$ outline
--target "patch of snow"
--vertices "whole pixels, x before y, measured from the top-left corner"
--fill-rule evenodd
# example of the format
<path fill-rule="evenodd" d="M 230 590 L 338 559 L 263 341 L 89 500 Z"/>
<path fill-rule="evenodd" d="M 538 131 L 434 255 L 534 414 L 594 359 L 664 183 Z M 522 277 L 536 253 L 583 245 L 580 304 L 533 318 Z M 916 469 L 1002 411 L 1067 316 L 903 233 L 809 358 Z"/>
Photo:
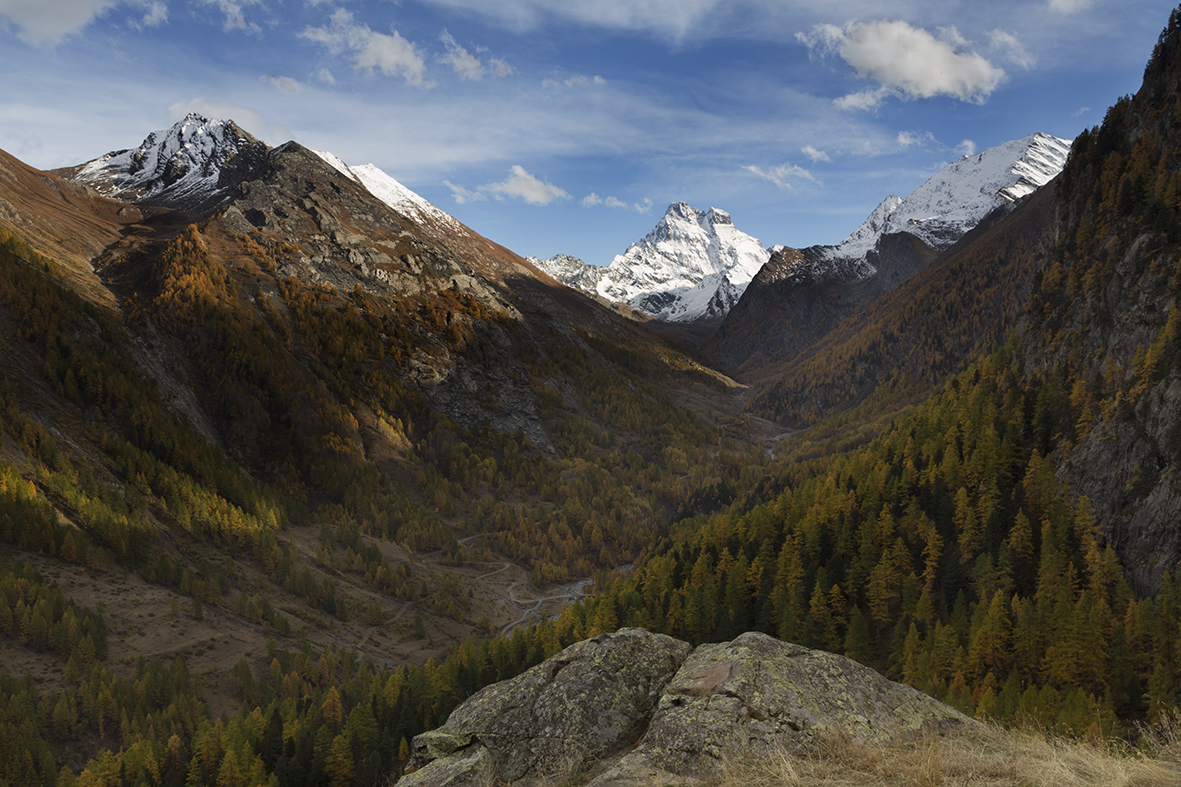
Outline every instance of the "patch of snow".
<path fill-rule="evenodd" d="M 399 213 L 420 223 L 442 224 L 445 229 L 466 235 L 466 228 L 457 220 L 399 182 L 372 163 L 358 166 L 349 166 L 340 158 L 329 152 L 316 150 L 315 153 L 343 174 L 360 184 L 376 198 Z"/>

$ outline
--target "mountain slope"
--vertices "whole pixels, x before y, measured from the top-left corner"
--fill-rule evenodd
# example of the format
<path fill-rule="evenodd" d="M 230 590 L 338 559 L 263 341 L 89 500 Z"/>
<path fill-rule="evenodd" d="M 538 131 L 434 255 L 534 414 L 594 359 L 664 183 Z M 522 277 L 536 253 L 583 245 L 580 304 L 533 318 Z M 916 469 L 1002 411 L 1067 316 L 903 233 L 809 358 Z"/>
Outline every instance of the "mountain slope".
<path fill-rule="evenodd" d="M 530 259 L 532 263 L 564 283 L 615 302 L 623 303 L 659 319 L 672 322 L 712 321 L 722 318 L 741 296 L 747 285 L 770 256 L 756 239 L 737 230 L 727 212 L 714 208 L 703 212 L 682 202 L 671 205 L 651 233 L 614 258 L 606 268 L 598 269 L 563 255 L 547 260 Z"/>
<path fill-rule="evenodd" d="M 1181 87 L 1181 13 L 1174 11 L 1146 67 L 1143 85 L 1135 95 L 1121 99 L 1108 110 L 1102 125 L 1080 134 L 1060 182 L 1052 256 L 1036 282 L 1029 304 L 1029 327 L 1022 341 L 1030 373 L 1052 381 L 1060 397 L 1044 403 L 1043 448 L 1076 494 L 1089 496 L 1097 527 L 1114 547 L 1139 593 L 1155 594 L 1181 559 L 1181 530 L 1175 513 L 1181 509 L 1181 421 L 1181 285 L 1177 273 L 1181 260 L 1181 136 L 1176 99 Z"/>
<path fill-rule="evenodd" d="M 628 321 L 543 275 L 506 249 L 418 205 L 378 197 L 391 182 L 364 167 L 365 184 L 294 142 L 275 149 L 216 200 L 191 201 L 196 189 L 146 191 L 133 203 L 98 196 L 94 190 L 0 156 L 4 190 L 0 247 L 0 537 L 15 556 L 57 572 L 62 562 L 98 573 L 87 603 L 100 600 L 120 617 L 137 614 L 112 579 L 125 576 L 152 615 L 164 620 L 172 604 L 199 612 L 156 632 L 111 636 L 112 658 L 188 656 L 191 666 L 226 677 L 211 695 L 219 708 L 237 709 L 228 675 L 241 658 L 259 675 L 268 670 L 267 637 L 296 649 L 293 632 L 323 652 L 345 643 L 386 664 L 420 663 L 471 637 L 518 625 L 557 606 L 524 601 L 533 588 L 581 579 L 583 584 L 550 589 L 554 598 L 578 595 L 592 571 L 632 559 L 661 532 L 693 483 L 719 483 L 737 471 L 714 461 L 721 448 L 716 419 L 732 409 L 710 373 Z M 43 657 L 0 639 L 4 660 L 52 677 L 56 656 Z M 195 160 L 201 184 L 222 183 L 213 160 Z M 212 647 L 210 625 L 234 633 Z M 78 767 L 99 743 L 77 746 Z M 178 211 L 201 204 L 201 221 Z M 741 441 L 729 440 L 723 450 L 742 452 Z"/>

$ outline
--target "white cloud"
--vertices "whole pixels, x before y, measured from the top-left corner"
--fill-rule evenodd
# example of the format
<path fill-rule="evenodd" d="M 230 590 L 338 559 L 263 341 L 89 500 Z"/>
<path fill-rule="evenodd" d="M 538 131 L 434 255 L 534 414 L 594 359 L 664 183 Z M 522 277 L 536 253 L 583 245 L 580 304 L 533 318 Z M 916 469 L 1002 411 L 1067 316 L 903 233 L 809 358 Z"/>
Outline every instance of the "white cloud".
<path fill-rule="evenodd" d="M 491 184 L 487 188 L 490 193 L 499 198 L 506 196 L 516 197 L 522 199 L 531 204 L 540 205 L 547 205 L 559 199 L 569 199 L 570 195 L 566 191 L 531 174 L 518 165 L 514 165 L 511 170 L 511 175 L 507 180 L 501 183 Z"/>
<path fill-rule="evenodd" d="M 1088 9 L 1094 4 L 1094 0 L 1050 0 L 1049 7 L 1053 10 L 1065 14 L 1071 14 Z"/>
<path fill-rule="evenodd" d="M 599 197 L 596 193 L 592 192 L 581 201 L 582 206 L 588 208 L 599 206 L 628 209 L 633 210 L 638 213 L 645 214 L 649 212 L 653 206 L 652 200 L 647 198 L 641 203 L 627 203 L 613 196 Z"/>
<path fill-rule="evenodd" d="M 837 54 L 855 69 L 859 77 L 877 81 L 878 88 L 850 94 L 836 100 L 836 106 L 846 109 L 871 109 L 878 106 L 888 95 L 910 100 L 944 95 L 975 103 L 982 103 L 1004 79 L 1005 72 L 977 53 L 963 50 L 967 43 L 954 27 L 939 29 L 939 37 L 902 21 L 876 20 L 868 22 L 849 21 L 843 28 L 828 24 L 815 25 L 810 33 L 797 33 L 797 40 L 806 45 L 814 55 Z"/>
<path fill-rule="evenodd" d="M 811 145 L 805 145 L 800 151 L 810 158 L 813 163 L 822 161 L 827 162 L 831 161 L 830 156 L 825 152 L 817 149 Z"/>
<path fill-rule="evenodd" d="M 304 85 L 291 77 L 283 76 L 263 75 L 261 79 L 275 87 L 283 93 L 292 94 L 296 94 L 301 93 L 304 89 Z"/>
<path fill-rule="evenodd" d="M 514 69 L 506 62 L 496 58 L 490 60 L 489 64 L 494 75 L 499 78 L 504 78 L 514 73 Z"/>
<path fill-rule="evenodd" d="M 27 43 L 35 45 L 47 44 L 52 46 L 58 43 L 65 37 L 78 32 L 86 26 L 95 18 L 117 4 L 118 0 L 61 0 L 57 3 L 44 0 L 0 0 L 0 15 L 19 29 L 19 37 Z"/>
<path fill-rule="evenodd" d="M 869 90 L 848 94 L 833 101 L 834 105 L 840 109 L 851 110 L 861 110 L 866 111 L 877 108 L 890 92 L 884 89 Z"/>
<path fill-rule="evenodd" d="M 1026 70 L 1031 69 L 1036 63 L 1036 59 L 1024 46 L 1016 36 L 1006 31 L 996 29 L 989 33 L 990 40 L 992 49 L 1000 52 L 1005 58 Z"/>
<path fill-rule="evenodd" d="M 1090 112 L 1090 107 L 1086 106 L 1081 106 L 1078 110 L 1072 113 L 1072 117 L 1079 117 L 1086 113 Z"/>
<path fill-rule="evenodd" d="M 475 201 L 483 201 L 487 199 L 486 194 L 479 189 L 472 191 L 453 183 L 449 179 L 442 182 L 452 191 L 452 195 L 456 203 L 460 205 Z"/>
<path fill-rule="evenodd" d="M 919 145 L 936 144 L 935 138 L 931 132 L 913 132 L 904 131 L 897 133 L 896 142 L 900 148 L 905 149 Z"/>
<path fill-rule="evenodd" d="M 971 139 L 965 139 L 956 147 L 955 151 L 962 156 L 972 156 L 976 151 L 976 144 Z"/>
<path fill-rule="evenodd" d="M 484 201 L 490 196 L 498 200 L 508 197 L 518 198 L 535 205 L 547 205 L 558 200 L 570 199 L 570 195 L 560 187 L 536 177 L 519 165 L 513 165 L 509 176 L 505 181 L 481 185 L 473 191 L 446 180 L 442 182 L 452 191 L 453 198 L 459 204 L 476 201 Z"/>
<path fill-rule="evenodd" d="M 227 32 L 238 30 L 250 33 L 259 33 L 260 29 L 257 24 L 246 21 L 243 7 L 258 4 L 261 0 L 204 0 L 205 4 L 215 6 L 221 10 L 226 17 L 222 28 Z"/>
<path fill-rule="evenodd" d="M 207 101 L 203 96 L 184 102 L 176 102 L 168 107 L 169 121 L 174 123 L 182 119 L 191 112 L 197 112 L 211 119 L 233 120 L 246 131 L 259 138 L 266 137 L 266 128 L 261 114 L 253 109 L 229 103 Z"/>
<path fill-rule="evenodd" d="M 410 84 L 424 87 L 425 62 L 413 44 L 407 41 L 394 29 L 389 35 L 373 31 L 367 25 L 354 23 L 351 12 L 339 8 L 330 18 L 331 26 L 305 29 L 300 36 L 324 45 L 335 55 L 347 51 L 352 57 L 355 70 L 372 72 L 377 70 L 388 76 L 401 76 Z"/>
<path fill-rule="evenodd" d="M 581 75 L 574 75 L 564 80 L 548 79 L 543 80 L 542 85 L 547 88 L 553 89 L 564 88 L 574 88 L 589 85 L 602 86 L 607 84 L 606 80 L 600 76 L 588 77 Z"/>
<path fill-rule="evenodd" d="M 316 80 L 327 85 L 335 85 L 336 81 L 334 76 L 330 70 L 326 68 L 320 68 L 313 75 Z"/>
<path fill-rule="evenodd" d="M 795 187 L 793 181 L 806 180 L 820 186 L 824 185 L 807 170 L 797 165 L 784 163 L 769 170 L 765 170 L 755 165 L 747 165 L 742 168 L 784 189 L 792 191 Z"/>
<path fill-rule="evenodd" d="M 168 10 L 167 5 L 163 2 L 156 1 L 154 2 L 142 2 L 141 5 L 146 9 L 142 18 L 137 21 L 133 20 L 131 24 L 138 29 L 151 28 L 157 27 L 168 21 Z"/>
<path fill-rule="evenodd" d="M 466 50 L 449 33 L 445 31 L 441 34 L 440 39 L 448 50 L 446 55 L 438 59 L 442 62 L 452 65 L 457 75 L 464 79 L 478 80 L 482 78 L 484 73 L 484 66 L 479 59 Z"/>

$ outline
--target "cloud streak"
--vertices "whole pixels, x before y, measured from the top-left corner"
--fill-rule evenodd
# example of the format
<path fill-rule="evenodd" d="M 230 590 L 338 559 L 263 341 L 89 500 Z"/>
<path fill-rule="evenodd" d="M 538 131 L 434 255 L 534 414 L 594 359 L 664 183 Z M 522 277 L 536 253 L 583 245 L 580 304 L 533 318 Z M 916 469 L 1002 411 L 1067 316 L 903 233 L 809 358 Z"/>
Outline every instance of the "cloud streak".
<path fill-rule="evenodd" d="M 767 170 L 754 165 L 745 165 L 743 169 L 786 190 L 795 190 L 798 181 L 808 181 L 819 186 L 824 185 L 806 169 L 794 164 L 785 163 Z"/>
<path fill-rule="evenodd" d="M 910 100 L 947 96 L 971 103 L 983 103 L 1005 78 L 1005 72 L 978 53 L 965 50 L 967 43 L 954 27 L 940 28 L 938 37 L 902 21 L 877 20 L 868 22 L 851 21 L 842 28 L 831 24 L 815 25 L 809 33 L 797 33 L 797 40 L 807 46 L 813 56 L 837 55 L 854 68 L 859 77 L 877 82 L 878 88 L 852 93 L 835 100 L 835 105 L 843 109 L 875 109 L 889 96 Z"/>
<path fill-rule="evenodd" d="M 543 80 L 542 86 L 550 89 L 573 88 L 581 87 L 589 85 L 600 86 L 606 85 L 607 81 L 600 76 L 589 77 L 582 75 L 574 75 L 564 80 L 550 79 Z"/>
<path fill-rule="evenodd" d="M 582 207 L 589 208 L 601 206 L 633 210 L 638 213 L 645 214 L 649 212 L 653 206 L 652 200 L 647 198 L 641 203 L 628 203 L 612 196 L 602 197 L 593 192 L 581 200 Z"/>
<path fill-rule="evenodd" d="M 549 21 L 571 22 L 608 29 L 651 32 L 666 38 L 677 40 L 686 36 L 727 5 L 718 0 L 566 0 L 560 3 L 549 0 L 500 0 L 492 4 L 484 0 L 427 0 L 433 4 L 463 10 L 495 19 L 500 22 L 519 29 L 534 29 Z"/>

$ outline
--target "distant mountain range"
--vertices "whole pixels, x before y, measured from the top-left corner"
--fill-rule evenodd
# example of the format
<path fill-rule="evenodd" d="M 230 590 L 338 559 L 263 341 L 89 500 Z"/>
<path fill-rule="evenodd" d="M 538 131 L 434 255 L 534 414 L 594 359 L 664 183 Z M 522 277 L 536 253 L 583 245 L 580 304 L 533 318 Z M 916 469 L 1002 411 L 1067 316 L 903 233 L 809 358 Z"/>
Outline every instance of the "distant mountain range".
<path fill-rule="evenodd" d="M 758 274 L 771 255 L 758 240 L 736 229 L 728 213 L 715 208 L 703 212 L 683 203 L 673 203 L 652 232 L 602 269 L 563 254 L 547 260 L 529 259 L 535 265 L 569 286 L 630 306 L 662 320 L 676 322 L 715 321 L 725 317 L 738 302 L 757 273 L 764 281 L 787 277 L 850 283 L 876 275 L 884 237 L 906 232 L 934 252 L 944 251 L 995 210 L 1027 196 L 1062 171 L 1071 142 L 1038 132 L 962 158 L 950 164 L 904 199 L 888 195 L 853 234 L 836 246 L 815 246 L 798 252 L 783 247 L 773 270 Z"/>

